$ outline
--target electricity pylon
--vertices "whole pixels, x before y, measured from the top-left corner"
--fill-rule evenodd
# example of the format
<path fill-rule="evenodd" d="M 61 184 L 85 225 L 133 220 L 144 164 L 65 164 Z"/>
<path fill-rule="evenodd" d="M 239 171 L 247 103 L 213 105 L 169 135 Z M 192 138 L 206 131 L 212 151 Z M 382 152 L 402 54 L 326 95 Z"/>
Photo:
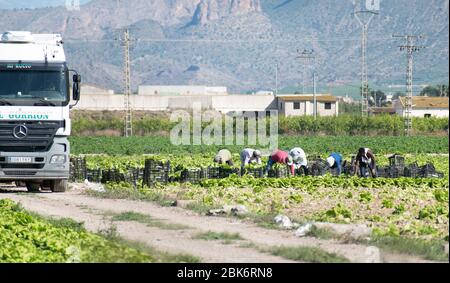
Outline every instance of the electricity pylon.
<path fill-rule="evenodd" d="M 354 13 L 355 16 L 362 28 L 361 59 L 361 110 L 362 116 L 368 116 L 368 111 L 369 105 L 368 101 L 369 95 L 368 72 L 367 61 L 367 44 L 368 28 L 374 16 L 379 14 L 378 12 L 366 10 L 362 10 Z"/>
<path fill-rule="evenodd" d="M 405 41 L 405 45 L 399 46 L 401 52 L 406 51 L 407 59 L 406 81 L 406 85 L 407 89 L 405 100 L 405 131 L 408 136 L 412 134 L 412 126 L 413 92 L 413 53 L 421 50 L 424 46 L 415 45 L 415 41 L 419 39 L 423 39 L 425 37 L 422 35 L 393 35 L 393 37 L 398 38 L 403 38 Z"/>
<path fill-rule="evenodd" d="M 132 116 L 131 93 L 131 72 L 130 53 L 129 48 L 130 50 L 130 40 L 129 31 L 127 28 L 124 32 L 123 39 L 119 39 L 124 47 L 124 99 L 125 117 L 124 136 L 129 137 L 133 135 Z"/>
<path fill-rule="evenodd" d="M 306 87 L 308 75 L 308 72 L 311 61 L 312 63 L 315 59 L 314 50 L 308 50 L 304 49 L 302 52 L 298 51 L 299 52 L 299 56 L 296 58 L 302 60 L 303 65 L 302 92 L 304 95 L 306 92 Z"/>

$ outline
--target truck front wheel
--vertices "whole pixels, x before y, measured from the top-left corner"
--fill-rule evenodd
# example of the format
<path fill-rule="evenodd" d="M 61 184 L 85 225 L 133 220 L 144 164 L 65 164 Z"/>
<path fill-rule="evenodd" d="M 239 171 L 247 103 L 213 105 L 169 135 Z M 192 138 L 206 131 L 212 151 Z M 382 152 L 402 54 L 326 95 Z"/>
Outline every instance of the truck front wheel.
<path fill-rule="evenodd" d="M 51 183 L 50 188 L 52 192 L 57 192 L 55 193 L 61 192 L 65 192 L 67 189 L 68 185 L 68 181 L 66 180 L 52 180 Z"/>

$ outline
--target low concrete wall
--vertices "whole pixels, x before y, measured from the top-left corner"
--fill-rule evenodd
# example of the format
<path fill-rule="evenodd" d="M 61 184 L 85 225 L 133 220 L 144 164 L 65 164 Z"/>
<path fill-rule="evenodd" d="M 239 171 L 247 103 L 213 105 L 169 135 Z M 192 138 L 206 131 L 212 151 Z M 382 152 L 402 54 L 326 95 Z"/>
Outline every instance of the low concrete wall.
<path fill-rule="evenodd" d="M 138 87 L 138 94 L 141 95 L 171 95 L 175 96 L 178 95 L 186 95 L 190 96 L 195 95 L 227 95 L 227 88 L 218 86 L 217 87 L 201 86 L 175 86 L 153 85 L 143 85 Z"/>
<path fill-rule="evenodd" d="M 277 109 L 277 105 L 275 97 L 271 95 L 234 95 L 212 96 L 160 96 L 150 95 L 146 96 L 136 95 L 131 95 L 131 104 L 133 109 L 147 111 L 165 111 L 173 109 L 185 109 L 189 110 L 193 108 L 194 103 L 200 103 L 203 109 L 213 109 L 225 113 L 235 111 L 258 111 L 273 110 Z M 76 109 L 83 110 L 94 110 L 98 111 L 109 110 L 124 110 L 124 95 L 92 94 L 82 96 Z"/>

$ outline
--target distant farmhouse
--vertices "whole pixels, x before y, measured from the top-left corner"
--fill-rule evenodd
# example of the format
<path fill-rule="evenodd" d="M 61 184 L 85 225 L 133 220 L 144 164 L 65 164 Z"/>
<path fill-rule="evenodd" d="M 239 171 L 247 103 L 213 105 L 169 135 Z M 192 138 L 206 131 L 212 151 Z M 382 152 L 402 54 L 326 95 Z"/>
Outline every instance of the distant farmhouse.
<path fill-rule="evenodd" d="M 414 117 L 449 117 L 449 97 L 432 97 L 414 96 L 412 101 L 413 107 L 411 115 Z M 405 97 L 400 97 L 394 104 L 394 108 L 396 113 L 401 116 L 405 116 L 406 109 L 405 104 Z"/>
<path fill-rule="evenodd" d="M 287 117 L 291 116 L 295 116 L 314 115 L 314 95 L 277 95 L 278 109 L 282 115 Z M 325 95 L 321 94 L 316 96 L 317 114 L 319 116 L 338 116 L 339 111 L 338 104 L 339 106 L 338 98 L 331 95 Z"/>

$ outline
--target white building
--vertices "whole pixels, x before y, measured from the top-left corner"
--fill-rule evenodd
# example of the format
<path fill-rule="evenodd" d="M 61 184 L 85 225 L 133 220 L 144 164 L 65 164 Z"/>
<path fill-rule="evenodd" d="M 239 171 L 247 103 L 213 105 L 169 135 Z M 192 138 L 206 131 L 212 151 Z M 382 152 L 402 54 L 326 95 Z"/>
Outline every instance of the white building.
<path fill-rule="evenodd" d="M 412 115 L 414 117 L 449 117 L 449 97 L 430 97 L 414 96 L 412 102 L 413 106 Z M 397 115 L 404 116 L 406 115 L 405 101 L 405 97 L 400 97 L 394 104 L 395 111 Z"/>
<path fill-rule="evenodd" d="M 314 115 L 314 95 L 277 95 L 278 103 L 278 109 L 281 115 L 283 115 L 287 117 L 291 116 L 295 116 Z M 317 115 L 320 116 L 338 116 L 339 110 L 339 101 L 335 96 L 329 95 L 320 94 L 316 95 Z"/>

